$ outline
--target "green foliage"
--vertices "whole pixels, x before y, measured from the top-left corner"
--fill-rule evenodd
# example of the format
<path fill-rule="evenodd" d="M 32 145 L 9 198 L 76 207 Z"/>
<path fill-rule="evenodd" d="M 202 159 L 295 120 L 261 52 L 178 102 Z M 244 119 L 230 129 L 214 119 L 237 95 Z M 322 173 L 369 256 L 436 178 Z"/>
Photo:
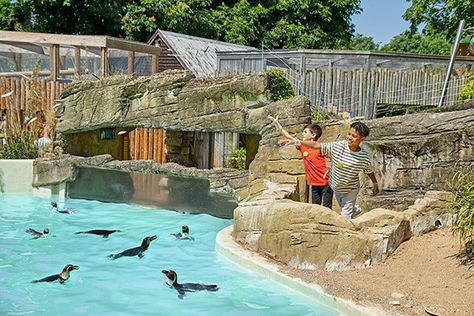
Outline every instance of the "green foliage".
<path fill-rule="evenodd" d="M 415 33 L 413 34 L 407 31 L 396 36 L 387 44 L 381 47 L 381 51 L 394 52 L 402 52 L 431 55 L 450 55 L 451 44 L 442 33 L 436 34 L 423 34 Z"/>
<path fill-rule="evenodd" d="M 237 169 L 244 170 L 246 166 L 246 149 L 244 148 L 238 148 L 232 150 L 228 153 L 226 163 L 226 167 L 231 168 Z"/>
<path fill-rule="evenodd" d="M 314 122 L 318 122 L 323 121 L 330 120 L 337 117 L 338 116 L 333 113 L 330 113 L 322 111 L 322 110 L 315 106 L 311 106 L 311 121 Z"/>
<path fill-rule="evenodd" d="M 124 14 L 125 7 L 121 1 L 111 0 L 94 0 L 90 1 L 76 0 L 65 0 L 61 1 L 53 0 L 24 0 L 14 1 L 7 3 L 9 1 L 0 0 L 0 13 L 4 10 L 8 13 L 6 25 L 0 24 L 3 29 L 21 31 L 29 31 L 64 34 L 95 34 L 115 36 L 120 36 L 121 28 L 121 19 Z"/>
<path fill-rule="evenodd" d="M 377 104 L 377 109 L 376 118 L 383 117 L 390 117 L 421 112 L 425 112 L 425 111 L 433 108 L 436 106 L 430 105 L 416 105 L 396 104 Z"/>
<path fill-rule="evenodd" d="M 157 28 L 197 36 L 269 49 L 274 48 L 331 48 L 346 47 L 349 43 L 353 28 L 351 16 L 360 11 L 360 0 L 318 1 L 294 0 L 276 1 L 278 0 L 262 1 L 236 0 L 230 1 L 196 0 L 177 1 L 167 0 L 92 0 L 85 2 L 81 0 L 20 0 L 12 2 L 4 0 L 0 0 L 0 27 L 4 29 L 69 34 L 103 34 L 146 42 Z"/>
<path fill-rule="evenodd" d="M 473 99 L 474 79 L 474 72 L 470 72 L 467 77 L 467 79 L 465 83 L 460 92 L 459 98 L 461 102 L 466 102 L 470 100 L 472 101 Z"/>
<path fill-rule="evenodd" d="M 449 38 L 454 39 L 458 25 L 460 20 L 465 20 L 465 27 L 474 27 L 474 1 L 470 0 L 409 0 L 413 3 L 407 10 L 403 16 L 404 19 L 410 22 L 412 31 L 416 30 L 419 25 L 423 25 L 425 30 L 430 29 L 433 34 L 445 34 Z"/>
<path fill-rule="evenodd" d="M 285 74 L 283 70 L 275 68 L 265 70 L 265 74 L 270 80 L 270 84 L 271 90 L 274 100 L 278 101 L 279 100 L 288 99 L 294 97 L 295 93 L 291 84 Z"/>
<path fill-rule="evenodd" d="M 363 35 L 361 34 L 356 34 L 351 38 L 350 43 L 348 49 L 353 50 L 362 50 L 375 51 L 379 49 L 380 44 L 374 42 L 374 40 L 372 37 Z"/>
<path fill-rule="evenodd" d="M 461 242 L 461 246 L 468 257 L 473 258 L 474 256 L 474 169 L 470 169 L 463 172 L 459 172 L 455 175 L 454 180 L 453 191 L 454 197 L 450 204 L 450 211 L 456 215 L 452 230 L 459 238 Z"/>
<path fill-rule="evenodd" d="M 10 135 L 7 139 L 7 146 L 3 148 L 0 152 L 0 159 L 33 159 L 37 158 L 37 150 L 34 144 L 34 136 L 32 132 L 28 131 L 23 131 Z"/>

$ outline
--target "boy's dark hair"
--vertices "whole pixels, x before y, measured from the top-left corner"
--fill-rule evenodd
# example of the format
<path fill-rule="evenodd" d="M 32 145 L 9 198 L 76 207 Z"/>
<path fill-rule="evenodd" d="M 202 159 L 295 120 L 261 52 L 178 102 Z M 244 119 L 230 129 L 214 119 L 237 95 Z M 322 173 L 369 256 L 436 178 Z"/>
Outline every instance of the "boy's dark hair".
<path fill-rule="evenodd" d="M 357 131 L 362 137 L 366 137 L 369 135 L 370 131 L 369 127 L 363 123 L 361 122 L 355 122 L 351 124 L 350 127 Z"/>
<path fill-rule="evenodd" d="M 316 141 L 320 138 L 322 134 L 322 130 L 320 126 L 316 124 L 309 124 L 305 126 L 305 130 L 306 128 L 308 129 L 314 134 L 316 135 L 314 139 L 314 141 Z"/>

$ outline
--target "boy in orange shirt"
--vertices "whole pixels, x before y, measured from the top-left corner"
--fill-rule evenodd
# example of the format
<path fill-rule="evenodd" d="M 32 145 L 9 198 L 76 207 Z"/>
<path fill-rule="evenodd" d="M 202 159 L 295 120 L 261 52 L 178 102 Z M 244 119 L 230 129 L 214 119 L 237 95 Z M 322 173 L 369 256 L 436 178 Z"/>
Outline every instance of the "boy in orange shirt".
<path fill-rule="evenodd" d="M 303 161 L 305 169 L 306 180 L 311 189 L 312 204 L 321 204 L 326 207 L 332 208 L 333 191 L 329 185 L 328 174 L 328 168 L 325 161 L 327 156 L 322 155 L 319 149 L 315 149 L 303 146 L 304 145 L 296 145 L 296 149 L 300 151 Z M 302 136 L 303 140 L 308 141 L 316 141 L 322 136 L 322 130 L 320 126 L 316 124 L 309 124 L 303 129 Z M 287 138 L 279 141 L 279 144 L 284 145 L 292 144 L 291 140 L 293 137 L 284 129 L 279 124 L 277 119 L 273 118 L 272 116 L 268 116 L 272 121 L 279 125 L 280 132 Z"/>

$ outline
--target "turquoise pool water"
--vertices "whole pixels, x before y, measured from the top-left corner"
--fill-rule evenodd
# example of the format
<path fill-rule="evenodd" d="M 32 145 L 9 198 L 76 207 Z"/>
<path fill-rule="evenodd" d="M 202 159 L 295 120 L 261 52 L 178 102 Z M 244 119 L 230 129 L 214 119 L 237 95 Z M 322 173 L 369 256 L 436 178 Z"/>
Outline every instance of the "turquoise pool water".
<path fill-rule="evenodd" d="M 203 214 L 193 215 L 129 205 L 83 200 L 68 200 L 58 206 L 78 209 L 78 214 L 52 214 L 50 210 L 50 199 L 21 195 L 2 195 L 0 202 L 0 315 L 226 315 L 340 315 L 337 311 L 325 306 L 318 305 L 306 297 L 240 268 L 217 255 L 214 250 L 215 237 L 217 232 L 233 222 Z M 205 292 L 187 293 L 181 301 L 176 291 L 165 284 L 163 268 L 177 271 L 180 283 L 193 282 L 219 284 L 219 292 Z M 150 235 L 158 235 L 142 258 L 125 256 L 113 261 L 106 256 L 140 245 L 142 238 Z M 71 278 L 64 283 L 30 283 L 36 279 L 59 273 L 67 263 L 78 265 L 81 269 L 71 272 Z M 74 232 L 92 229 L 122 229 L 105 240 L 101 236 L 86 234 L 75 235 Z M 177 240 L 169 233 L 177 233 L 184 224 L 190 226 L 190 235 L 194 237 L 195 241 Z M 50 229 L 50 237 L 35 239 L 24 231 L 31 227 L 41 232 L 45 226 Z"/>

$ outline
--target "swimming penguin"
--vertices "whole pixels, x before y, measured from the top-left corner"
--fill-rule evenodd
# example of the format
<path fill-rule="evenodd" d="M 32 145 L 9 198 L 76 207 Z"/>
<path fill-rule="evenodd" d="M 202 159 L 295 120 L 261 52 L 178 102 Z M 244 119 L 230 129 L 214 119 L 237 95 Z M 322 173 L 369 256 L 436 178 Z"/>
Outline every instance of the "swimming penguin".
<path fill-rule="evenodd" d="M 70 264 L 67 264 L 63 269 L 61 273 L 52 275 L 49 276 L 41 279 L 32 281 L 32 283 L 45 282 L 51 282 L 58 281 L 62 284 L 67 280 L 68 280 L 70 276 L 70 272 L 74 270 L 78 270 L 79 266 L 74 265 Z"/>
<path fill-rule="evenodd" d="M 78 212 L 78 211 L 73 209 L 67 208 L 66 208 L 59 210 L 56 202 L 51 202 L 52 209 L 50 210 L 54 213 L 69 214 L 74 214 Z"/>
<path fill-rule="evenodd" d="M 218 291 L 219 289 L 218 285 L 211 285 L 195 283 L 184 283 L 182 284 L 178 283 L 178 278 L 176 272 L 172 270 L 162 270 L 162 272 L 166 277 L 166 283 L 171 287 L 175 288 L 179 293 L 178 297 L 182 300 L 186 292 L 193 292 L 205 290 L 210 291 Z"/>
<path fill-rule="evenodd" d="M 43 236 L 45 236 L 49 233 L 49 229 L 47 227 L 45 227 L 42 233 L 31 228 L 29 228 L 24 232 L 31 233 L 29 234 L 33 235 L 33 239 L 35 239 L 39 238 Z"/>
<path fill-rule="evenodd" d="M 157 238 L 157 237 L 158 236 L 154 235 L 153 236 L 149 236 L 144 238 L 141 245 L 137 247 L 129 249 L 117 254 L 112 254 L 108 257 L 112 260 L 114 260 L 123 256 L 139 256 L 140 258 L 144 257 L 143 252 L 147 250 L 151 242 Z"/>
<path fill-rule="evenodd" d="M 182 231 L 179 233 L 175 233 L 169 234 L 175 236 L 176 239 L 181 240 L 194 240 L 194 238 L 189 235 L 189 228 L 187 225 L 183 225 L 182 227 Z"/>
<path fill-rule="evenodd" d="M 94 229 L 96 230 L 92 230 L 75 232 L 75 234 L 91 234 L 100 235 L 104 237 L 102 238 L 108 238 L 110 234 L 114 233 L 115 232 L 121 232 L 121 230 L 110 230 Z"/>

